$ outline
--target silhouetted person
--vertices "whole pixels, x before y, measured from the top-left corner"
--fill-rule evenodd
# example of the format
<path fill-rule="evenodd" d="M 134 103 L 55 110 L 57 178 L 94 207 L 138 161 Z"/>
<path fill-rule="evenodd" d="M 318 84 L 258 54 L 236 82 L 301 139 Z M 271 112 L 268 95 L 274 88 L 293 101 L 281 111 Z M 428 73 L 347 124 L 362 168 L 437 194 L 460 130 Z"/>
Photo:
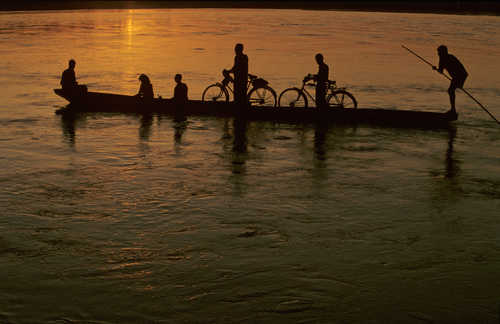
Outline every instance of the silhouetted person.
<path fill-rule="evenodd" d="M 76 79 L 75 70 L 76 63 L 74 59 L 70 59 L 68 65 L 68 69 L 64 70 L 62 74 L 60 83 L 63 90 L 68 93 L 75 95 L 76 94 L 84 94 L 88 91 L 85 85 L 78 85 Z"/>
<path fill-rule="evenodd" d="M 173 99 L 176 103 L 184 105 L 188 102 L 188 88 L 186 84 L 182 82 L 182 75 L 180 74 L 176 74 L 174 79 L 176 83 L 176 85 L 174 89 L 174 95 Z"/>
<path fill-rule="evenodd" d="M 450 101 L 451 109 L 447 112 L 453 114 L 457 114 L 455 107 L 455 90 L 458 88 L 462 88 L 466 79 L 468 74 L 462 64 L 455 56 L 448 53 L 448 48 L 444 45 L 442 45 L 437 48 L 439 59 L 439 67 L 433 66 L 433 69 L 439 71 L 437 72 L 442 73 L 445 68 L 451 76 L 451 81 L 450 86 L 448 90 Z"/>
<path fill-rule="evenodd" d="M 247 96 L 246 91 L 247 93 L 248 69 L 248 56 L 243 53 L 243 44 L 239 43 L 235 45 L 235 54 L 234 63 L 233 67 L 229 70 L 224 70 L 224 72 L 230 73 L 234 73 L 234 100 L 238 107 L 246 107 L 248 103 Z"/>
<path fill-rule="evenodd" d="M 327 86 L 329 75 L 329 69 L 328 65 L 324 63 L 324 59 L 322 54 L 318 53 L 315 57 L 316 61 L 318 65 L 318 74 L 314 75 L 314 79 L 316 82 L 316 104 L 318 108 L 325 108 L 327 105 L 326 98 L 326 94 Z"/>
<path fill-rule="evenodd" d="M 141 74 L 138 79 L 139 79 L 141 83 L 139 91 L 137 95 L 136 96 L 144 100 L 145 101 L 152 101 L 154 95 L 153 91 L 153 87 L 148 76 L 144 74 Z"/>
<path fill-rule="evenodd" d="M 185 120 L 185 116 L 184 113 L 185 107 L 188 102 L 188 88 L 186 84 L 182 82 L 182 74 L 176 74 L 174 79 L 176 83 L 174 90 L 174 95 L 173 99 L 175 106 L 175 119 L 178 121 Z"/>
<path fill-rule="evenodd" d="M 68 68 L 62 73 L 62 75 L 60 83 L 62 87 L 63 90 L 74 89 L 77 85 L 76 77 L 74 69 L 76 64 L 75 60 L 71 59 L 72 60 L 69 60 Z"/>

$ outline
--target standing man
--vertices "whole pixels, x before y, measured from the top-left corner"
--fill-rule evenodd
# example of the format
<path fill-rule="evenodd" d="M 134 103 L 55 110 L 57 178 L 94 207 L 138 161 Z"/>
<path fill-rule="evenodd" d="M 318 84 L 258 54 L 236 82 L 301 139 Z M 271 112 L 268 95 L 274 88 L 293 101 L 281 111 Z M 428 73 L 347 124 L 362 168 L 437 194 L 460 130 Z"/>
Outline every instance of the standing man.
<path fill-rule="evenodd" d="M 229 70 L 225 72 L 234 74 L 234 100 L 238 107 L 245 107 L 248 105 L 247 94 L 248 68 L 248 56 L 243 53 L 243 44 L 239 43 L 235 45 L 235 56 L 234 63 L 233 67 Z"/>
<path fill-rule="evenodd" d="M 324 63 L 324 58 L 322 54 L 318 53 L 315 57 L 316 61 L 318 65 L 318 74 L 314 75 L 314 79 L 316 82 L 316 102 L 317 108 L 321 109 L 327 107 L 326 96 L 327 85 L 329 76 L 329 69 L 328 65 Z"/>
<path fill-rule="evenodd" d="M 449 54 L 446 45 L 442 45 L 437 48 L 439 59 L 439 67 L 433 66 L 433 69 L 439 71 L 437 72 L 442 73 L 445 68 L 451 76 L 451 81 L 450 86 L 448 90 L 450 101 L 451 109 L 447 112 L 454 115 L 458 115 L 455 108 L 455 90 L 458 88 L 462 88 L 466 79 L 468 76 L 468 74 L 461 62 L 453 55 Z"/>

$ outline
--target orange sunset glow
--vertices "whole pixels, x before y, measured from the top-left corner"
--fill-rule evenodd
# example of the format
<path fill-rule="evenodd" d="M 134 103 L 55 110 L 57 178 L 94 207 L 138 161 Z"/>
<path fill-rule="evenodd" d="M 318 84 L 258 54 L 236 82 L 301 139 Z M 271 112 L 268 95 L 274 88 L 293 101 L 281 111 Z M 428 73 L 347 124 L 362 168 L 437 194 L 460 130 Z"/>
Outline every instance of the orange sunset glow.
<path fill-rule="evenodd" d="M 500 177 L 500 108 L 497 103 L 500 92 L 500 5 L 491 1 L 384 2 L 345 1 L 88 1 L 11 1 L 0 4 L 0 90 L 3 99 L 0 114 L 0 278 L 0 323 L 171 323 L 175 324 L 250 323 L 384 323 L 499 323 L 498 300 Z"/>

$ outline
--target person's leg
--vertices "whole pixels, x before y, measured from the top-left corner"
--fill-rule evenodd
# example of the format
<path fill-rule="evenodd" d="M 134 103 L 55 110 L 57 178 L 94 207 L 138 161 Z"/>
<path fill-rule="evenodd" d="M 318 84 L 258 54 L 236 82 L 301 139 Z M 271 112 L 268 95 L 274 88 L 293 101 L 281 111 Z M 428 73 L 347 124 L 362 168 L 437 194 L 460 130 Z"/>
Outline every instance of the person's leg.
<path fill-rule="evenodd" d="M 239 109 L 244 109 L 244 106 L 246 106 L 248 101 L 246 97 L 246 84 L 242 84 L 237 82 L 235 82 L 234 87 L 234 100 Z"/>
<path fill-rule="evenodd" d="M 448 90 L 449 97 L 450 101 L 450 110 L 451 112 L 456 114 L 455 101 L 456 98 L 455 91 L 457 88 L 457 83 L 458 83 L 456 79 L 452 79 L 450 86 Z"/>
<path fill-rule="evenodd" d="M 449 97 L 450 103 L 450 108 L 452 112 L 456 112 L 455 105 L 455 87 L 451 86 L 450 86 L 448 90 Z"/>
<path fill-rule="evenodd" d="M 326 101 L 326 88 L 321 86 L 316 88 L 316 96 L 315 100 L 316 102 L 317 108 L 321 109 L 325 108 L 327 104 Z"/>

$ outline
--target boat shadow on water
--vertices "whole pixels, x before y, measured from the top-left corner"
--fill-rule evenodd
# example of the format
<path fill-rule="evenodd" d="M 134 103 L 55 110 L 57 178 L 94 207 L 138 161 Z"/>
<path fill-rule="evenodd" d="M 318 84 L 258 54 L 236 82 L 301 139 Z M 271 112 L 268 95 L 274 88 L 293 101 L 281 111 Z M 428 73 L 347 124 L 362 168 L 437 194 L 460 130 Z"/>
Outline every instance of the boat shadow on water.
<path fill-rule="evenodd" d="M 222 123 L 222 140 L 225 152 L 224 156 L 230 167 L 231 181 L 235 186 L 235 191 L 243 192 L 248 165 L 248 160 L 260 158 L 260 148 L 266 148 L 270 133 L 286 129 L 296 129 L 297 136 L 304 138 L 298 140 L 299 150 L 305 154 L 312 154 L 311 166 L 312 175 L 317 186 L 321 187 L 331 177 L 329 169 L 333 163 L 328 158 L 338 158 L 337 154 L 332 156 L 332 151 L 350 150 L 352 145 L 358 145 L 351 142 L 359 129 L 372 130 L 380 129 L 385 133 L 401 133 L 406 134 L 405 127 L 400 128 L 392 126 L 389 130 L 379 126 L 374 128 L 370 126 L 364 127 L 356 123 L 339 123 L 326 120 L 309 122 L 276 122 L 248 120 L 242 116 L 231 118 L 214 118 Z M 444 169 L 431 171 L 430 177 L 441 179 L 451 185 L 456 184 L 460 173 L 459 161 L 454 151 L 454 146 L 457 130 L 455 124 L 451 124 L 445 129 L 435 129 L 431 127 L 419 127 L 407 131 L 421 133 L 424 137 L 430 130 L 432 137 L 438 140 L 444 135 L 447 139 L 447 148 L 444 154 Z M 180 153 L 183 136 L 188 128 L 189 122 L 186 118 L 177 119 L 170 114 L 150 113 L 125 113 L 138 121 L 138 139 L 141 145 L 146 145 L 150 141 L 152 130 L 155 124 L 155 117 L 158 127 L 165 122 L 171 123 L 174 130 L 173 141 L 176 152 Z M 85 127 L 89 119 L 96 119 L 119 115 L 124 115 L 124 113 L 78 112 L 60 114 L 63 139 L 73 150 L 77 143 L 78 127 Z M 313 138 L 309 140 L 305 133 L 313 130 Z"/>

